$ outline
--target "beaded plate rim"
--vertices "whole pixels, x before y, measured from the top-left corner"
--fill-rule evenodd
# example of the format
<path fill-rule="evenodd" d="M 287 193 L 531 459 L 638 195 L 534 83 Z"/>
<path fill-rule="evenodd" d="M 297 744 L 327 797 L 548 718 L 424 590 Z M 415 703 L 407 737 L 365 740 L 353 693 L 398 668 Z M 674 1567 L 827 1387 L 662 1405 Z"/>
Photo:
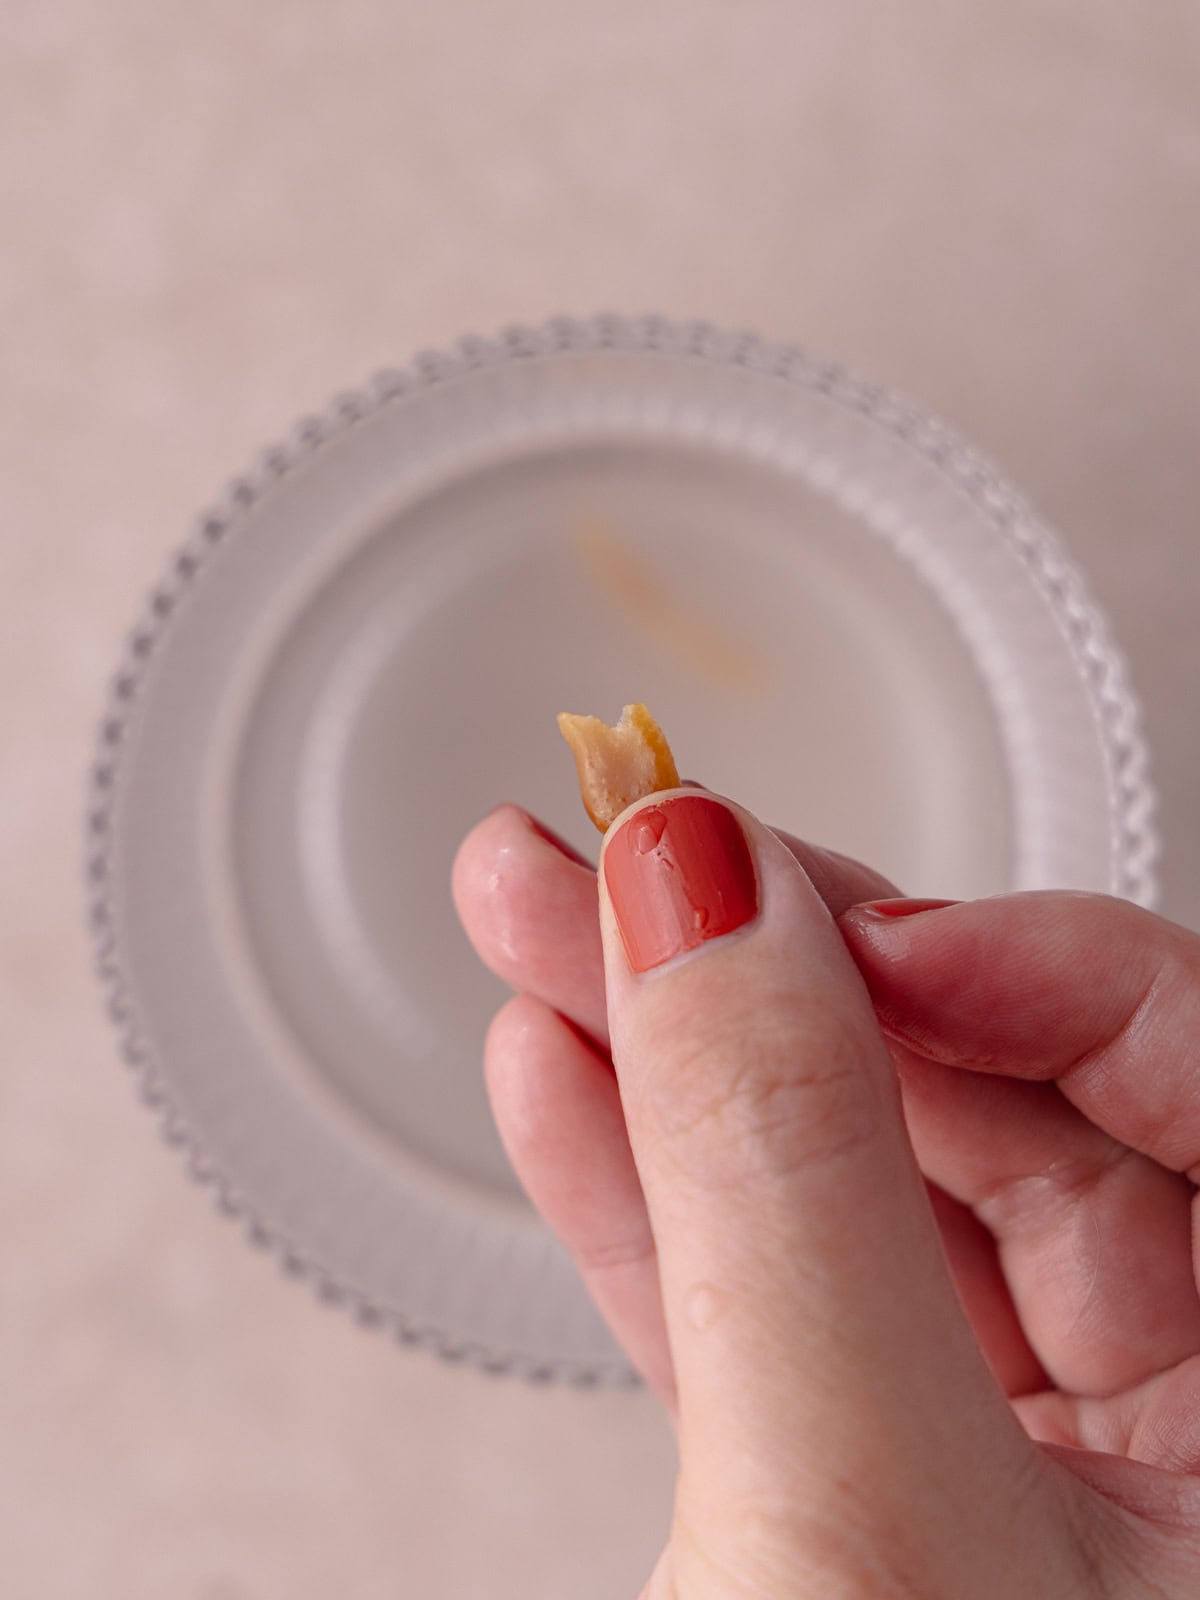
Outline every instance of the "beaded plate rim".
<path fill-rule="evenodd" d="M 95 966 L 121 1055 L 135 1075 L 138 1096 L 155 1117 L 164 1141 L 179 1150 L 189 1176 L 210 1191 L 220 1212 L 241 1223 L 248 1241 L 268 1252 L 285 1274 L 306 1282 L 322 1302 L 343 1306 L 362 1326 L 388 1330 L 402 1344 L 424 1348 L 447 1362 L 466 1362 L 486 1372 L 583 1387 L 638 1385 L 634 1369 L 617 1362 L 544 1361 L 453 1339 L 436 1327 L 418 1325 L 339 1282 L 334 1274 L 296 1250 L 281 1231 L 261 1217 L 210 1159 L 175 1107 L 145 1044 L 124 972 L 113 900 L 111 847 L 122 750 L 132 709 L 179 600 L 205 573 L 215 552 L 268 489 L 346 430 L 403 398 L 480 368 L 572 351 L 659 353 L 752 369 L 819 392 L 900 439 L 966 493 L 996 533 L 1016 551 L 1054 612 L 1094 700 L 1112 780 L 1117 893 L 1145 906 L 1156 900 L 1157 806 L 1140 710 L 1125 664 L 1081 574 L 1059 542 L 996 468 L 946 424 L 898 394 L 792 346 L 747 333 L 725 332 L 705 322 L 676 322 L 661 316 L 628 317 L 607 313 L 585 318 L 555 317 L 538 327 L 512 326 L 491 339 L 469 334 L 448 350 L 419 352 L 406 367 L 383 369 L 358 389 L 339 392 L 323 411 L 303 416 L 279 442 L 267 447 L 198 518 L 152 590 L 129 637 L 109 689 L 88 777 L 85 826 L 87 906 Z"/>

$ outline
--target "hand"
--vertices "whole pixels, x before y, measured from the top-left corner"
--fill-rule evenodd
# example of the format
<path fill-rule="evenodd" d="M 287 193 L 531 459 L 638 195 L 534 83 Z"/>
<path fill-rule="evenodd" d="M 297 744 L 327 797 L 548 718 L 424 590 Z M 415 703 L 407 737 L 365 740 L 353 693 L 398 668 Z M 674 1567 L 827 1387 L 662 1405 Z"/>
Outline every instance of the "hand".
<path fill-rule="evenodd" d="M 455 866 L 456 904 L 480 955 L 519 991 L 490 1029 L 485 1066 L 500 1131 L 529 1194 L 570 1248 L 615 1333 L 678 1421 L 680 1468 L 671 1538 L 644 1600 L 912 1596 L 930 1600 L 1200 1595 L 1200 1306 L 1191 1247 L 1192 1174 L 1200 1169 L 1200 939 L 1120 902 L 1077 894 L 1018 895 L 895 916 L 862 904 L 896 892 L 868 868 L 770 831 L 738 807 L 684 789 L 633 807 L 606 837 L 600 878 L 513 806 L 492 813 L 466 840 Z"/>

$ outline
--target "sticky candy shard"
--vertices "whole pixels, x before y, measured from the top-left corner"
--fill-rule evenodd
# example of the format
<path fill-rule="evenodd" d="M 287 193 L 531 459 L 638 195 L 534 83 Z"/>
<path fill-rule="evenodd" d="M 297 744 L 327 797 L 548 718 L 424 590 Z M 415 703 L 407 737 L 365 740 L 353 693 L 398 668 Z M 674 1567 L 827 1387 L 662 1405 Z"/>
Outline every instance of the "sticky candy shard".
<path fill-rule="evenodd" d="M 582 798 L 588 816 L 602 834 L 628 805 L 652 793 L 679 786 L 679 776 L 672 753 L 663 732 L 643 703 L 624 706 L 619 723 L 612 727 L 595 716 L 559 713 L 557 723 L 575 758 Z"/>

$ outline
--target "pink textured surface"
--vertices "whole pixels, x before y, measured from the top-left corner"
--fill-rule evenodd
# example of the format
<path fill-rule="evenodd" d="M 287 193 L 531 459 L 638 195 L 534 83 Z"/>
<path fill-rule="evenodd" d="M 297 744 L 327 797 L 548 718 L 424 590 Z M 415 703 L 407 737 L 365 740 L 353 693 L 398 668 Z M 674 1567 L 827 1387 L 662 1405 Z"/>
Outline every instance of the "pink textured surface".
<path fill-rule="evenodd" d="M 972 8 L 715 0 L 678 4 L 457 0 L 434 9 L 361 0 L 331 12 L 292 7 L 16 0 L 0 15 L 1 251 L 0 477 L 7 506 L 0 555 L 0 721 L 5 733 L 0 981 L 7 1042 L 1 1125 L 0 1561 L 7 1592 L 50 1600 L 323 1600 L 331 1593 L 444 1597 L 634 1594 L 647 1573 L 669 1511 L 670 1443 L 648 1400 L 532 1391 L 409 1357 L 315 1307 L 237 1242 L 136 1113 L 88 978 L 77 878 L 81 772 L 102 687 L 137 593 L 213 488 L 302 409 L 414 348 L 558 310 L 655 309 L 794 339 L 917 396 L 994 455 L 1068 537 L 1131 656 L 1164 789 L 1165 909 L 1200 925 L 1200 765 L 1189 689 L 1198 676 L 1199 332 L 1199 18 L 1190 0 Z"/>

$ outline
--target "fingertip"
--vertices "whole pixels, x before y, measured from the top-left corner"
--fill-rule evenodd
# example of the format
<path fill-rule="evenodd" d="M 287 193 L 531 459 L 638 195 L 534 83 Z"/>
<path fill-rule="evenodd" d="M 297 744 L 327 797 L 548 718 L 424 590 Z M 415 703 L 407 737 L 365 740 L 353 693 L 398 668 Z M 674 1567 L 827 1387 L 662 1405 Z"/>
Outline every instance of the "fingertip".
<path fill-rule="evenodd" d="M 464 838 L 455 855 L 451 871 L 451 893 L 459 918 L 483 960 L 504 976 L 538 944 L 538 927 L 548 907 L 561 908 L 594 893 L 595 869 L 527 811 L 512 803 L 503 803 L 484 816 Z"/>
<path fill-rule="evenodd" d="M 866 977 L 874 967 L 890 968 L 910 959 L 921 959 L 926 953 L 940 949 L 949 941 L 960 942 L 966 937 L 973 937 L 975 922 L 969 910 L 979 902 L 894 897 L 869 901 L 860 901 L 837 912 L 837 925 L 848 948 Z"/>
<path fill-rule="evenodd" d="M 713 795 L 680 786 L 657 793 L 625 809 L 606 835 L 602 876 L 609 915 L 603 919 L 607 945 L 620 948 L 631 972 L 642 975 L 744 926 L 757 915 L 759 894 L 746 818 L 734 806 Z"/>
<path fill-rule="evenodd" d="M 616 1089 L 610 1061 L 586 1033 L 544 1001 L 529 993 L 519 993 L 504 1003 L 492 1018 L 484 1042 L 484 1073 L 493 1112 L 507 1148 L 518 1167 L 522 1153 L 561 1147 L 565 1128 L 587 1120 L 574 1114 L 581 1100 L 588 1105 L 598 1093 L 607 1097 Z"/>
<path fill-rule="evenodd" d="M 870 992 L 881 1022 L 891 1034 L 933 1059 L 1026 1077 L 1051 1077 L 1119 1035 L 1153 983 L 1165 950 L 1177 943 L 1179 931 L 1124 901 L 1075 891 L 1040 890 L 1013 892 L 898 916 L 860 905 L 847 912 L 838 922 L 847 946 Z"/>
<path fill-rule="evenodd" d="M 514 807 L 534 835 L 550 845 L 568 860 L 590 872 L 595 872 L 595 864 L 561 835 L 549 827 L 531 814 Z"/>
<path fill-rule="evenodd" d="M 595 871 L 594 864 L 561 835 L 524 808 L 513 802 L 501 802 L 484 815 L 468 832 L 457 849 L 452 866 L 452 887 L 457 895 L 460 887 L 469 887 L 482 870 L 485 876 L 491 872 L 497 855 L 504 850 L 518 850 L 527 845 L 547 845 L 559 856 L 589 871 Z"/>
<path fill-rule="evenodd" d="M 455 905 L 464 921 L 464 909 L 470 906 L 476 896 L 487 888 L 499 853 L 522 825 L 521 820 L 526 814 L 512 802 L 504 802 L 494 807 L 476 822 L 460 842 L 451 864 L 451 890 Z"/>
<path fill-rule="evenodd" d="M 533 996 L 521 993 L 506 1001 L 493 1016 L 485 1036 L 483 1056 L 485 1081 L 497 1126 L 510 1157 L 519 1168 L 520 1149 L 539 1142 L 538 1116 L 545 1108 L 545 1097 L 536 1094 L 536 1085 L 547 1053 L 545 1036 L 555 1014 Z"/>

